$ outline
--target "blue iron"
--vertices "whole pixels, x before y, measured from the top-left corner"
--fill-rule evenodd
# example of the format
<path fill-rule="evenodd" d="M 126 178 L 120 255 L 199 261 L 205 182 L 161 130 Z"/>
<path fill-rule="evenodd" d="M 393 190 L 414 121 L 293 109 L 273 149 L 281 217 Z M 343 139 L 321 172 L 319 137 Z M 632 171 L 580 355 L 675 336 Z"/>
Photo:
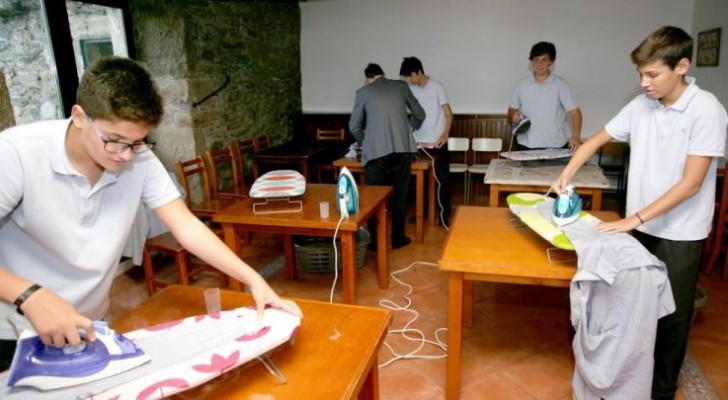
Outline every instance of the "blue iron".
<path fill-rule="evenodd" d="M 339 175 L 336 192 L 336 200 L 337 210 L 340 212 L 341 216 L 345 218 L 352 214 L 358 212 L 359 205 L 358 200 L 358 190 L 353 176 L 349 170 L 345 167 L 343 167 Z"/>
<path fill-rule="evenodd" d="M 46 346 L 33 330 L 25 330 L 19 338 L 7 381 L 7 387 L 29 386 L 42 390 L 57 389 L 94 381 L 127 371 L 149 361 L 149 357 L 133 343 L 109 327 L 105 321 L 94 321 L 94 329 L 96 333 L 96 340 L 92 342 L 82 341 L 80 345 L 59 347 L 51 345 Z"/>
<path fill-rule="evenodd" d="M 558 196 L 554 202 L 553 211 L 553 216 L 552 218 L 555 223 L 560 226 L 566 225 L 576 221 L 579 217 L 582 207 L 582 201 L 573 185 L 568 185 L 562 193 Z"/>

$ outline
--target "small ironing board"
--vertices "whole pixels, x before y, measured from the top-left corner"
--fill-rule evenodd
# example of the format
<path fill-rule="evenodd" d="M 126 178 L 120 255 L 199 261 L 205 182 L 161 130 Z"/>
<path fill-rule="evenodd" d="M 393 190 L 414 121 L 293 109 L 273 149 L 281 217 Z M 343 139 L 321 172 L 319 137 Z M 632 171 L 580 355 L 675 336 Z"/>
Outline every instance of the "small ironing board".
<path fill-rule="evenodd" d="M 563 231 L 548 217 L 544 216 L 545 213 L 550 215 L 553 205 L 554 199 L 545 195 L 536 193 L 515 193 L 507 196 L 507 203 L 512 213 L 517 216 L 520 220 L 540 236 L 545 239 L 555 247 L 562 250 L 574 251 L 574 246 Z M 581 211 L 579 218 L 598 221 L 598 219 L 585 211 Z"/>
<path fill-rule="evenodd" d="M 253 201 L 253 210 L 254 214 L 263 214 L 293 212 L 301 212 L 303 208 L 303 201 L 299 199 L 293 201 L 293 197 L 301 196 L 305 193 L 306 183 L 304 176 L 294 170 L 275 170 L 267 173 L 259 177 L 252 186 L 249 194 L 252 199 L 262 199 L 262 201 Z M 266 206 L 278 201 L 284 201 L 288 204 L 294 205 L 295 208 L 280 209 L 276 208 L 266 209 Z"/>
<path fill-rule="evenodd" d="M 133 331 L 123 335 L 132 341 L 148 355 L 151 361 L 128 371 L 100 380 L 58 390 L 45 391 L 23 388 L 16 389 L 0 388 L 0 397 L 9 400 L 51 400 L 71 398 L 86 398 L 116 400 L 158 399 L 193 388 L 249 362 L 259 360 L 270 369 L 266 355 L 277 348 L 292 341 L 298 335 L 301 319 L 284 311 L 271 308 L 266 309 L 262 320 L 258 320 L 256 308 L 244 307 L 230 310 L 190 317 Z M 0 382 L 5 383 L 5 374 L 0 374 Z"/>

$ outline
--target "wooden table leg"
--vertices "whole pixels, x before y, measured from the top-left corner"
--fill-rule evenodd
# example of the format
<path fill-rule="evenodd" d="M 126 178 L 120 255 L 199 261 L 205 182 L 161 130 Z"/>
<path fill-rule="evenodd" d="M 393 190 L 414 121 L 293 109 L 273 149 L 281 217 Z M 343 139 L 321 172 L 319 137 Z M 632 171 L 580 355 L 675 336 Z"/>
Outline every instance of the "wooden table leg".
<path fill-rule="evenodd" d="M 291 234 L 284 234 L 284 244 L 285 264 L 286 278 L 290 280 L 295 280 L 297 276 L 297 271 L 294 246 Z"/>
<path fill-rule="evenodd" d="M 340 232 L 341 240 L 342 266 L 342 282 L 344 294 L 344 303 L 349 304 L 356 304 L 356 276 L 355 241 L 355 232 L 351 231 Z"/>
<path fill-rule="evenodd" d="M 460 395 L 461 366 L 462 346 L 463 286 L 464 278 L 463 273 L 449 272 L 449 292 L 448 297 L 449 301 L 448 312 L 448 343 L 446 373 L 446 399 L 453 400 L 459 399 Z"/>
<path fill-rule="evenodd" d="M 500 188 L 498 184 L 490 184 L 489 206 L 492 207 L 498 207 L 499 202 Z"/>
<path fill-rule="evenodd" d="M 438 225 L 438 221 L 439 217 L 436 219 L 436 203 L 438 202 L 436 194 L 435 166 L 433 162 L 428 170 L 428 222 L 430 226 L 434 226 Z"/>
<path fill-rule="evenodd" d="M 379 400 L 378 369 L 376 357 L 374 363 L 370 369 L 368 374 L 359 393 L 357 398 L 360 400 Z"/>
<path fill-rule="evenodd" d="M 234 225 L 230 223 L 223 223 L 222 226 L 223 230 L 224 240 L 227 246 L 231 249 L 233 253 L 240 257 L 241 253 L 241 246 Z M 238 291 L 242 290 L 242 286 L 241 282 L 234 278 L 230 277 L 228 285 L 229 289 Z"/>
<path fill-rule="evenodd" d="M 389 271 L 388 270 L 388 242 L 389 242 L 387 234 L 387 213 L 386 202 L 377 210 L 377 257 L 378 279 L 379 288 L 384 289 L 388 288 Z"/>
<path fill-rule="evenodd" d="M 602 190 L 600 189 L 592 189 L 592 198 L 591 211 L 600 211 L 602 206 Z"/>
<path fill-rule="evenodd" d="M 415 175 L 416 177 L 416 243 L 424 243 L 424 224 L 423 220 L 424 206 L 424 170 L 417 170 Z"/>
<path fill-rule="evenodd" d="M 468 328 L 472 328 L 473 318 L 472 316 L 473 312 L 474 290 L 474 281 L 470 280 L 464 280 L 462 285 L 463 289 L 463 319 L 462 326 Z"/>

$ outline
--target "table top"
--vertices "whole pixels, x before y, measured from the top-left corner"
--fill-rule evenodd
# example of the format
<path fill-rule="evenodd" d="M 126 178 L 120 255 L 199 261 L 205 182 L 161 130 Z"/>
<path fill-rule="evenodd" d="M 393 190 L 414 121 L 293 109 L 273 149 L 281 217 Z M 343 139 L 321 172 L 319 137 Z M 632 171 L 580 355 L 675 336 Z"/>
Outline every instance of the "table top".
<path fill-rule="evenodd" d="M 520 185 L 549 186 L 555 182 L 566 165 L 557 163 L 557 164 L 546 162 L 519 162 L 510 160 L 498 159 L 494 159 L 490 163 L 484 179 L 485 184 Z M 599 188 L 609 188 L 609 182 L 603 173 L 600 167 L 594 164 L 587 163 L 580 168 L 571 181 L 576 187 Z"/>
<path fill-rule="evenodd" d="M 518 220 L 508 208 L 461 206 L 456 211 L 439 264 L 441 269 L 446 271 L 471 273 L 507 277 L 570 281 L 576 271 L 576 252 L 558 250 L 558 258 L 572 261 L 564 262 L 550 262 L 546 251 L 552 245 Z M 620 216 L 615 212 L 592 212 L 596 217 L 605 221 L 617 220 Z"/>
<path fill-rule="evenodd" d="M 333 162 L 333 165 L 337 167 L 358 168 L 363 168 L 363 165 L 361 163 L 361 156 L 357 156 L 355 157 L 343 157 L 338 159 Z M 430 167 L 431 163 L 431 159 L 415 158 L 412 163 L 411 168 L 414 170 L 420 169 L 421 170 L 426 170 Z"/>
<path fill-rule="evenodd" d="M 253 159 L 264 159 L 268 160 L 283 159 L 306 159 L 315 157 L 327 152 L 339 146 L 338 142 L 326 141 L 317 142 L 295 141 L 289 141 L 252 154 Z"/>
<path fill-rule="evenodd" d="M 299 334 L 293 345 L 288 345 L 278 350 L 271 356 L 271 360 L 289 382 L 282 384 L 258 362 L 228 372 L 222 376 L 202 386 L 180 394 L 184 398 L 239 399 L 262 398 L 289 399 L 312 398 L 329 398 L 344 399 L 355 398 L 362 386 L 372 365 L 376 368 L 377 354 L 391 320 L 391 313 L 384 309 L 296 299 L 304 314 Z M 132 310 L 116 318 L 112 326 L 121 333 L 206 312 L 202 287 L 170 285 Z M 221 290 L 222 309 L 228 309 L 254 304 L 251 295 L 241 292 Z"/>
<path fill-rule="evenodd" d="M 213 221 L 220 223 L 231 223 L 250 226 L 258 226 L 292 228 L 308 228 L 314 230 L 335 230 L 338 224 L 340 215 L 336 208 L 336 184 L 308 184 L 304 196 L 293 198 L 303 200 L 303 210 L 281 213 L 265 213 L 253 214 L 253 203 L 262 200 L 250 198 L 243 199 L 213 215 Z M 359 211 L 345 219 L 339 226 L 339 231 L 356 231 L 361 224 L 375 214 L 377 210 L 382 204 L 386 205 L 386 201 L 394 189 L 388 186 L 359 185 Z M 319 203 L 323 201 L 329 201 L 329 219 L 321 219 Z M 276 208 L 292 208 L 284 202 L 272 202 L 271 204 L 260 206 L 272 210 Z"/>

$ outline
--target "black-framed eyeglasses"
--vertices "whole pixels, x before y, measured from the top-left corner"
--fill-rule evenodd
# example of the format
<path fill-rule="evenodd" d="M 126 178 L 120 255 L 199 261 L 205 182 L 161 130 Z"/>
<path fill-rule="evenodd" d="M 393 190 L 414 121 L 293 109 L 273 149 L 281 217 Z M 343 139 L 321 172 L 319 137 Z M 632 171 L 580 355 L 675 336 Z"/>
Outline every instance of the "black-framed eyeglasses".
<path fill-rule="evenodd" d="M 118 154 L 123 153 L 129 149 L 136 154 L 145 152 L 153 147 L 155 143 L 151 142 L 125 143 L 121 141 L 108 139 L 99 129 L 91 118 L 87 116 L 86 118 L 90 123 L 93 128 L 100 139 L 104 144 L 104 150 L 110 153 Z"/>

